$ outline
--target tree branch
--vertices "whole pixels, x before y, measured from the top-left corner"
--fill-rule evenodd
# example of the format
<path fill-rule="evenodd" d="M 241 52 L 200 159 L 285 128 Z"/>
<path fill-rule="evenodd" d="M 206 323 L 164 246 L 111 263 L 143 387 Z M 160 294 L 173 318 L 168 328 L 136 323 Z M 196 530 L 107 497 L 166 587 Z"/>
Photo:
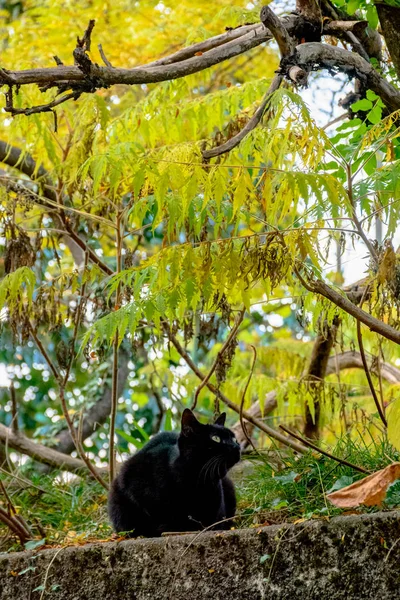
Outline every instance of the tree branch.
<path fill-rule="evenodd" d="M 370 89 L 379 95 L 389 110 L 394 111 L 400 109 L 400 92 L 383 78 L 366 60 L 359 55 L 339 47 L 315 42 L 308 42 L 310 43 L 301 44 L 296 47 L 295 53 L 285 65 L 285 70 L 287 74 L 291 66 L 296 65 L 307 71 L 322 69 L 327 69 L 333 72 L 341 71 L 351 77 L 357 77 Z"/>
<path fill-rule="evenodd" d="M 288 437 L 283 435 L 266 425 L 261 421 L 255 418 L 246 411 L 243 411 L 243 417 L 248 421 L 272 438 L 300 453 L 304 453 L 306 451 L 304 447 L 296 443 L 294 444 Z M 191 358 L 179 342 L 173 333 L 165 326 L 165 331 L 172 344 L 173 344 L 180 355 L 199 379 L 204 380 L 205 376 L 194 363 Z M 207 385 L 208 389 L 230 408 L 239 415 L 240 413 L 240 407 L 227 398 L 223 393 L 208 381 Z"/>
<path fill-rule="evenodd" d="M 304 381 L 308 383 L 309 389 L 313 399 L 314 407 L 314 419 L 307 402 L 305 409 L 305 422 L 304 433 L 307 438 L 319 439 L 319 428 L 320 412 L 321 408 L 320 403 L 321 386 L 323 386 L 323 381 L 325 377 L 329 356 L 335 340 L 338 323 L 338 318 L 335 321 L 325 332 L 319 334 L 315 339 L 311 356 L 307 371 L 304 377 Z"/>
<path fill-rule="evenodd" d="M 302 285 L 308 290 L 316 294 L 320 294 L 332 302 L 352 316 L 369 327 L 369 329 L 398 344 L 400 343 L 400 331 L 387 324 L 361 309 L 328 285 L 323 281 L 319 279 L 313 279 L 311 282 L 304 279 L 296 267 L 294 270 Z"/>
<path fill-rule="evenodd" d="M 202 155 L 204 160 L 206 160 L 221 155 L 230 151 L 238 145 L 260 122 L 264 114 L 272 94 L 279 88 L 283 78 L 279 75 L 276 75 L 272 81 L 270 86 L 265 95 L 264 98 L 252 117 L 246 124 L 240 132 L 222 144 L 212 149 L 203 151 Z"/>
<path fill-rule="evenodd" d="M 110 416 L 111 404 L 111 388 L 106 386 L 101 397 L 87 412 L 82 424 L 82 441 L 91 436 Z M 121 349 L 119 354 L 118 371 L 118 379 L 117 386 L 120 391 L 124 389 L 129 373 L 129 355 L 125 350 Z M 66 427 L 58 433 L 55 437 L 57 441 L 55 448 L 60 452 L 70 454 L 75 448 L 75 447 L 69 431 Z"/>
<path fill-rule="evenodd" d="M 343 459 L 341 459 L 323 450 L 318 446 L 303 438 L 299 435 L 293 432 L 285 426 L 281 425 L 279 427 L 284 431 L 312 449 L 321 454 L 326 456 L 339 463 L 352 468 L 360 472 L 368 474 L 370 472 L 362 467 L 361 467 Z"/>
<path fill-rule="evenodd" d="M 34 442 L 24 435 L 19 432 L 13 432 L 12 429 L 0 424 L 0 441 L 16 451 L 20 453 L 28 456 L 37 461 L 59 469 L 64 470 L 82 475 L 83 472 L 88 473 L 85 463 L 81 460 L 62 453 L 38 443 Z M 105 472 L 105 469 L 95 469 L 100 473 Z"/>

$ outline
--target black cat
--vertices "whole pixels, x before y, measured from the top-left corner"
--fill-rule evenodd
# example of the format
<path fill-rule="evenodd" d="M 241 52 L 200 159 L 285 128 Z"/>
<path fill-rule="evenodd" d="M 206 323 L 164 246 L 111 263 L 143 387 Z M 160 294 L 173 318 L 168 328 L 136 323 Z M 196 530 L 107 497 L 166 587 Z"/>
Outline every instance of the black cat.
<path fill-rule="evenodd" d="M 240 460 L 240 446 L 231 431 L 224 426 L 226 414 L 222 413 L 212 425 L 202 425 L 188 408 L 183 411 L 180 434 L 171 432 L 159 433 L 138 452 L 124 463 L 112 486 L 108 506 L 110 519 L 116 531 L 133 532 L 134 536 L 156 537 L 167 531 L 171 532 L 198 530 L 235 515 L 236 499 L 233 482 L 227 477 L 228 470 Z M 216 529 L 226 529 L 232 526 L 232 521 L 216 525 Z"/>

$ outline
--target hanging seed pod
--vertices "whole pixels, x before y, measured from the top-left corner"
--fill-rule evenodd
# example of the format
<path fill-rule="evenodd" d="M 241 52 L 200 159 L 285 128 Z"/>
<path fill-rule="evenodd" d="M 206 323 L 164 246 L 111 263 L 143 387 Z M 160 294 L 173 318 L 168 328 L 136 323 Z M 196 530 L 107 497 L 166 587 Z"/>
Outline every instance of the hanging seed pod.
<path fill-rule="evenodd" d="M 237 338 L 233 338 L 229 344 L 226 348 L 224 353 L 219 358 L 216 368 L 215 372 L 218 386 L 226 380 L 227 373 L 232 363 L 238 343 Z"/>
<path fill-rule="evenodd" d="M 6 244 L 4 262 L 6 275 L 12 272 L 23 266 L 32 267 L 35 262 L 36 256 L 35 251 L 30 242 L 29 236 L 20 229 L 18 232 L 18 237 L 8 240 Z"/>

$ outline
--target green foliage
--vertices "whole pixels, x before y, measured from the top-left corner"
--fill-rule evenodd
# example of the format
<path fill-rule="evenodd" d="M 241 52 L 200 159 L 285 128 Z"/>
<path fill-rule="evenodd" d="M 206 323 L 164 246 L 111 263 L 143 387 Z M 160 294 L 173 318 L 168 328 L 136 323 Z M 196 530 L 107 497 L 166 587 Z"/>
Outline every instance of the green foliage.
<path fill-rule="evenodd" d="M 335 516 L 343 511 L 335 507 L 325 498 L 326 494 L 342 488 L 364 477 L 362 473 L 323 456 L 311 452 L 302 457 L 286 455 L 270 456 L 266 454 L 264 459 L 254 456 L 254 466 L 247 478 L 239 485 L 240 495 L 240 523 L 247 526 L 261 524 L 265 522 L 271 523 L 323 516 Z M 338 441 L 332 452 L 336 457 L 347 460 L 374 472 L 388 465 L 389 460 L 399 461 L 400 454 L 387 442 L 376 443 L 373 439 L 369 444 L 362 437 L 354 441 L 349 437 L 344 437 Z M 388 488 L 385 506 L 392 508 L 400 506 L 397 481 Z M 361 507 L 358 512 L 371 511 L 371 508 Z"/>

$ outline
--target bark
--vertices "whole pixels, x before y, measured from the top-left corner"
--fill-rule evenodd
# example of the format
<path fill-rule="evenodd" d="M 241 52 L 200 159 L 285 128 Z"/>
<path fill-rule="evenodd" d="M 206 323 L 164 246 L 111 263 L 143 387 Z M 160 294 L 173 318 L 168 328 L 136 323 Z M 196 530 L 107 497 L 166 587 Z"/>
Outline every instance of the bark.
<path fill-rule="evenodd" d="M 400 7 L 389 6 L 389 4 L 377 2 L 376 5 L 377 10 L 383 35 L 398 77 L 400 78 Z"/>
<path fill-rule="evenodd" d="M 57 451 L 35 442 L 19 432 L 17 433 L 13 432 L 12 429 L 0 424 L 0 442 L 6 444 L 11 448 L 20 453 L 28 456 L 41 463 L 63 470 L 82 474 L 82 472 L 89 473 L 85 464 L 82 460 L 70 456 Z M 98 469 L 99 472 L 105 472 L 105 469 Z"/>
<path fill-rule="evenodd" d="M 321 407 L 320 396 L 326 372 L 329 356 L 335 340 L 337 329 L 337 323 L 335 323 L 323 334 L 319 334 L 315 340 L 309 365 L 303 381 L 308 383 L 309 388 L 313 401 L 314 417 L 307 402 L 305 409 L 305 420 L 304 433 L 307 438 L 314 439 L 319 439 L 319 426 Z"/>

